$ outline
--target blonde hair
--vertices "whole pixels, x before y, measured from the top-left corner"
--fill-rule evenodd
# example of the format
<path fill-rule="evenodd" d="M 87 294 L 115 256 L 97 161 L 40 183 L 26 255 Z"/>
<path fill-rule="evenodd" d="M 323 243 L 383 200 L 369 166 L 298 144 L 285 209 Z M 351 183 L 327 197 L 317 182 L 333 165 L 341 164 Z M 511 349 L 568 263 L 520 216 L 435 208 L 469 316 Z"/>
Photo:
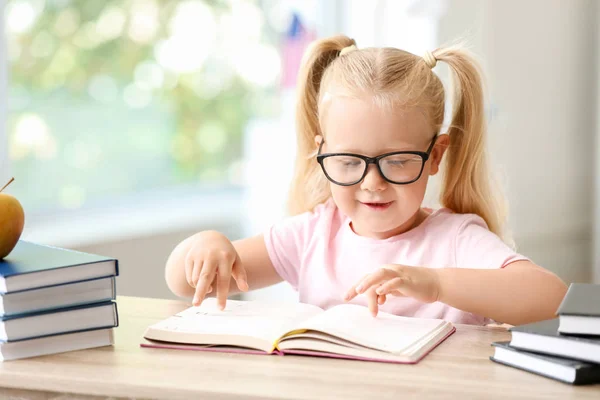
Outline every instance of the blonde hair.
<path fill-rule="evenodd" d="M 319 106 L 324 92 L 334 89 L 359 96 L 369 94 L 377 104 L 420 108 L 428 118 L 433 132 L 439 133 L 444 120 L 445 100 L 444 88 L 439 78 L 430 68 L 438 61 L 446 62 L 451 72 L 453 114 L 448 131 L 450 143 L 446 153 L 439 204 L 457 213 L 472 213 L 484 218 L 490 231 L 509 242 L 504 226 L 506 218 L 506 207 L 503 195 L 490 175 L 485 148 L 486 124 L 484 113 L 484 96 L 481 70 L 473 55 L 459 45 L 439 48 L 423 58 L 402 50 L 391 48 L 370 48 L 357 50 L 355 40 L 341 35 L 316 41 L 307 49 L 299 76 L 299 96 L 296 113 L 297 135 L 297 156 L 294 176 L 290 192 L 288 208 L 292 215 L 308 211 L 331 197 L 330 186 L 315 159 L 316 149 L 315 136 L 321 135 Z"/>

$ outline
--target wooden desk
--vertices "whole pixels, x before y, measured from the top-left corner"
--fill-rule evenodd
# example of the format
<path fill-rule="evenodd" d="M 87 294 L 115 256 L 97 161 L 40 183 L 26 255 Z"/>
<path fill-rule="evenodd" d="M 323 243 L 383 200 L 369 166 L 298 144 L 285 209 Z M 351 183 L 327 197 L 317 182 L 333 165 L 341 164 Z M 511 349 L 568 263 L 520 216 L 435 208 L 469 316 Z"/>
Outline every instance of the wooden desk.
<path fill-rule="evenodd" d="M 139 343 L 146 327 L 187 307 L 186 303 L 177 301 L 118 297 L 120 326 L 115 333 L 115 346 L 0 363 L 0 398 L 21 398 L 46 399 L 58 397 L 57 393 L 71 393 L 76 399 L 95 399 L 99 396 L 113 397 L 176 399 L 327 399 L 340 398 L 344 399 L 469 398 L 501 399 L 514 398 L 532 399 L 553 397 L 563 399 L 600 399 L 600 386 L 575 387 L 497 364 L 487 359 L 493 352 L 490 342 L 509 339 L 510 333 L 503 329 L 458 325 L 457 332 L 416 365 L 400 365 L 293 356 L 258 356 L 140 348 Z M 71 397 L 62 395 L 61 400 Z"/>

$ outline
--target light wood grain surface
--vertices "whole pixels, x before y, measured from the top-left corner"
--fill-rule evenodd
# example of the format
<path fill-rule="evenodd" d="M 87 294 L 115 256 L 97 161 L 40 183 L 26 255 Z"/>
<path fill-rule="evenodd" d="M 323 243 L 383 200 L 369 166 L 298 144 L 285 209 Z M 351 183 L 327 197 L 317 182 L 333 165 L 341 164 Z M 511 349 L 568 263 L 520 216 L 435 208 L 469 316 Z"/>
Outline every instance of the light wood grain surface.
<path fill-rule="evenodd" d="M 490 342 L 509 339 L 511 334 L 504 329 L 458 325 L 457 332 L 416 365 L 401 365 L 293 356 L 258 356 L 139 348 L 145 327 L 190 306 L 180 301 L 118 297 L 120 326 L 115 333 L 116 346 L 0 363 L 0 398 L 65 399 L 94 399 L 107 397 L 177 399 L 201 398 L 206 399 L 400 399 L 480 398 L 491 399 L 521 398 L 600 399 L 600 385 L 575 387 L 494 363 L 487 358 L 494 352 Z"/>

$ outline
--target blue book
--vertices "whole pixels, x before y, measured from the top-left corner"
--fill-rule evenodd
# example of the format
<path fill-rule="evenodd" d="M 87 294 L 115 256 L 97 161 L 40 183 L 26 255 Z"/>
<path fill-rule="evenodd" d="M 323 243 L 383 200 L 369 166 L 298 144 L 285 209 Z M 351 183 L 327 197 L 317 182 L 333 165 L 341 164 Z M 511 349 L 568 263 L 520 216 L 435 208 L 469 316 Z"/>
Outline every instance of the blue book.
<path fill-rule="evenodd" d="M 5 316 L 0 319 L 0 342 L 9 342 L 32 339 L 68 333 L 87 331 L 118 326 L 118 317 L 117 306 L 116 302 L 110 302 L 98 303 L 89 305 L 77 306 L 62 309 L 22 315 Z"/>
<path fill-rule="evenodd" d="M 118 261 L 112 258 L 28 242 L 20 240 L 9 255 L 0 261 L 0 294 L 16 292 L 36 288 L 52 286 L 68 283 L 118 275 Z"/>
<path fill-rule="evenodd" d="M 80 305 L 104 302 L 116 299 L 116 292 L 115 277 L 108 277 L 89 280 L 27 290 L 0 295 L 0 317 L 31 313 Z"/>

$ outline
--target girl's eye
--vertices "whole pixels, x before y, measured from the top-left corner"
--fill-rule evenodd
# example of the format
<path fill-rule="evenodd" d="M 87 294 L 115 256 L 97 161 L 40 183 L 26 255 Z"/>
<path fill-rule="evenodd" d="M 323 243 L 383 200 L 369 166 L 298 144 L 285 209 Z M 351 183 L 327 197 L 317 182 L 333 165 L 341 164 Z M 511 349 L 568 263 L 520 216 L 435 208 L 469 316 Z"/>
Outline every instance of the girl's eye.
<path fill-rule="evenodd" d="M 406 156 L 402 157 L 398 157 L 386 159 L 384 159 L 385 164 L 390 167 L 399 168 L 405 168 L 410 167 L 414 165 L 420 164 L 420 160 L 421 159 L 412 157 L 408 158 Z"/>
<path fill-rule="evenodd" d="M 386 163 L 391 166 L 402 166 L 406 164 L 408 162 L 405 160 L 391 160 Z"/>
<path fill-rule="evenodd" d="M 338 159 L 337 161 L 340 165 L 348 167 L 357 166 L 361 164 L 361 160 L 350 158 L 341 158 L 343 159 Z"/>
<path fill-rule="evenodd" d="M 407 166 L 410 161 L 408 160 L 385 160 L 385 164 L 389 167 L 394 168 L 403 168 Z"/>

